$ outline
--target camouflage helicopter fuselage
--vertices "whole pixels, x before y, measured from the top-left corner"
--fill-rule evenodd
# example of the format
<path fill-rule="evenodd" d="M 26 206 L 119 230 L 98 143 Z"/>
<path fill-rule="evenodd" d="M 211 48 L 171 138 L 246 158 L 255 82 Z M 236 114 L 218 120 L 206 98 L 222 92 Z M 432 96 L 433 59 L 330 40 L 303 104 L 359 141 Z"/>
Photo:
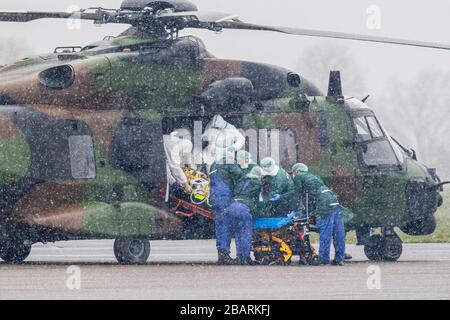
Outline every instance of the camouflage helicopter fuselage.
<path fill-rule="evenodd" d="M 355 119 L 375 118 L 373 112 L 363 103 L 355 99 L 340 97 L 326 97 L 304 78 L 299 86 L 289 70 L 273 66 L 249 62 L 217 59 L 207 51 L 201 41 L 193 37 L 165 40 L 131 34 L 105 40 L 87 47 L 80 52 L 65 52 L 29 58 L 0 69 L 0 223 L 3 230 L 24 231 L 31 242 L 89 238 L 113 238 L 129 236 L 143 236 L 151 239 L 197 237 L 211 237 L 213 233 L 185 235 L 186 221 L 167 212 L 164 206 L 166 171 L 163 135 L 179 127 L 193 128 L 196 121 L 206 124 L 216 113 L 243 130 L 253 129 L 260 138 L 271 139 L 266 132 L 277 129 L 284 141 L 280 151 L 281 165 L 287 169 L 298 161 L 305 162 L 339 194 L 340 201 L 356 214 L 348 229 L 398 226 L 415 234 L 417 224 L 432 218 L 441 199 L 435 186 L 439 183 L 436 174 L 399 149 L 383 129 L 378 137 L 359 141 Z M 232 104 L 208 102 L 208 98 L 215 97 L 215 83 L 219 93 L 227 92 L 226 79 L 237 85 L 227 101 Z M 388 163 L 364 162 L 368 152 L 377 154 L 391 152 Z M 383 147 L 373 149 L 370 144 L 379 141 L 384 143 Z M 245 92 L 251 89 L 251 98 Z"/>

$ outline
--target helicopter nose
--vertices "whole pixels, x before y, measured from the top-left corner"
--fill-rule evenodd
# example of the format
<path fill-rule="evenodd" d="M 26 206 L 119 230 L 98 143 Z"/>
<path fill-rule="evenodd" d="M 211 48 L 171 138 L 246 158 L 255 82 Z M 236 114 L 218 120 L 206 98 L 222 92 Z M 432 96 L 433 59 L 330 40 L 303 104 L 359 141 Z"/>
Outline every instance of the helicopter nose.
<path fill-rule="evenodd" d="M 431 184 L 427 181 L 424 181 L 420 179 L 413 178 L 408 181 L 406 190 L 407 198 L 407 205 L 409 213 L 413 217 L 417 217 L 432 213 L 435 213 L 439 204 L 441 196 L 440 197 L 439 189 L 436 184 Z"/>

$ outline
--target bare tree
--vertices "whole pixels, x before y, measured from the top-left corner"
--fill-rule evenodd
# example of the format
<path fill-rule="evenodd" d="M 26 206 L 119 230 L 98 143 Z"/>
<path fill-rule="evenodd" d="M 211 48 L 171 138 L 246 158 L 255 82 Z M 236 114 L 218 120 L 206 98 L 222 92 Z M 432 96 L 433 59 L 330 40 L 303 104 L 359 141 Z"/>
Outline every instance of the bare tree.
<path fill-rule="evenodd" d="M 386 128 L 391 134 L 406 145 L 416 150 L 420 160 L 428 165 L 438 168 L 438 172 L 443 178 L 450 179 L 450 166 L 449 162 L 450 156 L 450 123 L 450 73 L 444 73 L 437 70 L 426 70 L 421 73 L 418 79 L 408 84 L 393 80 L 388 85 L 381 94 L 377 94 L 370 103 Z M 297 66 L 298 72 L 314 83 L 326 93 L 329 70 L 340 70 L 342 74 L 343 89 L 346 96 L 364 97 L 367 93 L 365 89 L 364 76 L 365 72 L 357 62 L 348 47 L 328 42 L 323 42 L 306 49 L 300 58 Z"/>
<path fill-rule="evenodd" d="M 328 86 L 329 73 L 332 69 L 341 71 L 344 95 L 349 96 L 353 96 L 362 98 L 366 93 L 364 81 L 364 73 L 361 66 L 356 63 L 355 59 L 350 50 L 347 46 L 336 44 L 328 41 L 324 41 L 305 50 L 301 56 L 297 65 L 297 69 L 300 74 L 315 84 L 326 93 Z"/>
<path fill-rule="evenodd" d="M 377 112 L 383 119 L 385 125 L 393 135 L 417 151 L 420 160 L 427 164 L 437 167 L 443 178 L 450 178 L 450 167 L 449 163 L 450 155 L 449 141 L 450 133 L 450 126 L 448 122 L 450 118 L 450 73 L 446 73 L 435 70 L 425 70 L 413 83 L 407 84 L 396 82 L 391 82 L 386 90 L 386 95 L 377 102 Z"/>

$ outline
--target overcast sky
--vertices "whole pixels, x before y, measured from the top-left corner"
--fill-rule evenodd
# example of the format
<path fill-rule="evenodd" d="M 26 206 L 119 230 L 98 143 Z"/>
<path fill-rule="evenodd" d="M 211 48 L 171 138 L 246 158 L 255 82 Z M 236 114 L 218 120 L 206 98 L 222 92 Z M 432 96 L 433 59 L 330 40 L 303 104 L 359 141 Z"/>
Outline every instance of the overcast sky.
<path fill-rule="evenodd" d="M 222 0 L 196 0 L 200 10 L 225 12 L 239 14 L 242 20 L 255 23 L 347 32 L 450 44 L 450 0 L 338 0 Z M 320 39 L 263 32 L 235 31 L 228 31 L 218 34 L 207 31 L 191 32 L 200 36 L 206 43 L 210 51 L 218 57 L 231 58 L 271 63 L 292 69 L 302 74 L 302 70 L 298 70 L 299 59 L 307 50 L 316 45 L 344 46 L 348 48 L 353 61 L 363 75 L 365 90 L 372 95 L 371 106 L 381 114 L 381 118 L 389 118 L 387 110 L 375 104 L 380 101 L 386 101 L 386 94 L 391 82 L 412 84 L 425 69 L 443 73 L 450 73 L 450 51 L 338 40 Z M 83 22 L 80 30 L 68 30 L 66 21 L 56 20 L 41 20 L 24 24 L 10 23 L 0 23 L 0 47 L 3 39 L 10 37 L 23 41 L 36 53 L 52 52 L 55 46 L 66 45 L 85 45 L 103 38 L 107 35 L 116 35 L 128 27 L 117 25 L 95 26 L 89 21 Z M 68 7 L 75 5 L 84 8 L 92 6 L 100 6 L 108 8 L 118 8 L 122 0 L 0 0 L 0 10 L 40 10 L 66 11 Z M 367 22 L 370 17 L 366 10 L 374 4 L 381 10 L 380 30 L 368 29 Z M 325 73 L 318 76 L 327 79 L 329 75 Z M 399 108 L 394 100 L 391 108 Z M 21 58 L 22 53 L 17 51 L 17 58 Z M 408 113 L 407 106 L 400 106 Z M 396 128 L 387 128 L 395 132 Z"/>

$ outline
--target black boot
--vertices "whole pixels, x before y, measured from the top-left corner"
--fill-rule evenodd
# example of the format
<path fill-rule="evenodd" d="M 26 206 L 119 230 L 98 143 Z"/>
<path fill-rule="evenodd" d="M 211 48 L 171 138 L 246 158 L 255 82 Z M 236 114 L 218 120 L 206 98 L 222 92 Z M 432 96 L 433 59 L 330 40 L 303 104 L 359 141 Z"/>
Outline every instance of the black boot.
<path fill-rule="evenodd" d="M 347 253 L 345 253 L 344 261 L 345 260 L 352 260 L 353 259 L 352 255 L 351 255 Z"/>
<path fill-rule="evenodd" d="M 344 262 L 343 261 L 339 261 L 333 260 L 332 263 L 333 266 L 344 266 Z"/>
<path fill-rule="evenodd" d="M 255 265 L 255 261 L 252 260 L 251 257 L 238 257 L 236 260 L 237 264 L 243 266 L 250 266 Z"/>
<path fill-rule="evenodd" d="M 225 250 L 218 250 L 218 265 L 235 265 L 236 263 L 236 261 L 230 257 L 230 252 L 229 252 Z"/>
<path fill-rule="evenodd" d="M 330 265 L 330 263 L 324 262 L 318 259 L 313 259 L 315 260 L 310 261 L 309 265 L 312 266 L 325 266 Z"/>

